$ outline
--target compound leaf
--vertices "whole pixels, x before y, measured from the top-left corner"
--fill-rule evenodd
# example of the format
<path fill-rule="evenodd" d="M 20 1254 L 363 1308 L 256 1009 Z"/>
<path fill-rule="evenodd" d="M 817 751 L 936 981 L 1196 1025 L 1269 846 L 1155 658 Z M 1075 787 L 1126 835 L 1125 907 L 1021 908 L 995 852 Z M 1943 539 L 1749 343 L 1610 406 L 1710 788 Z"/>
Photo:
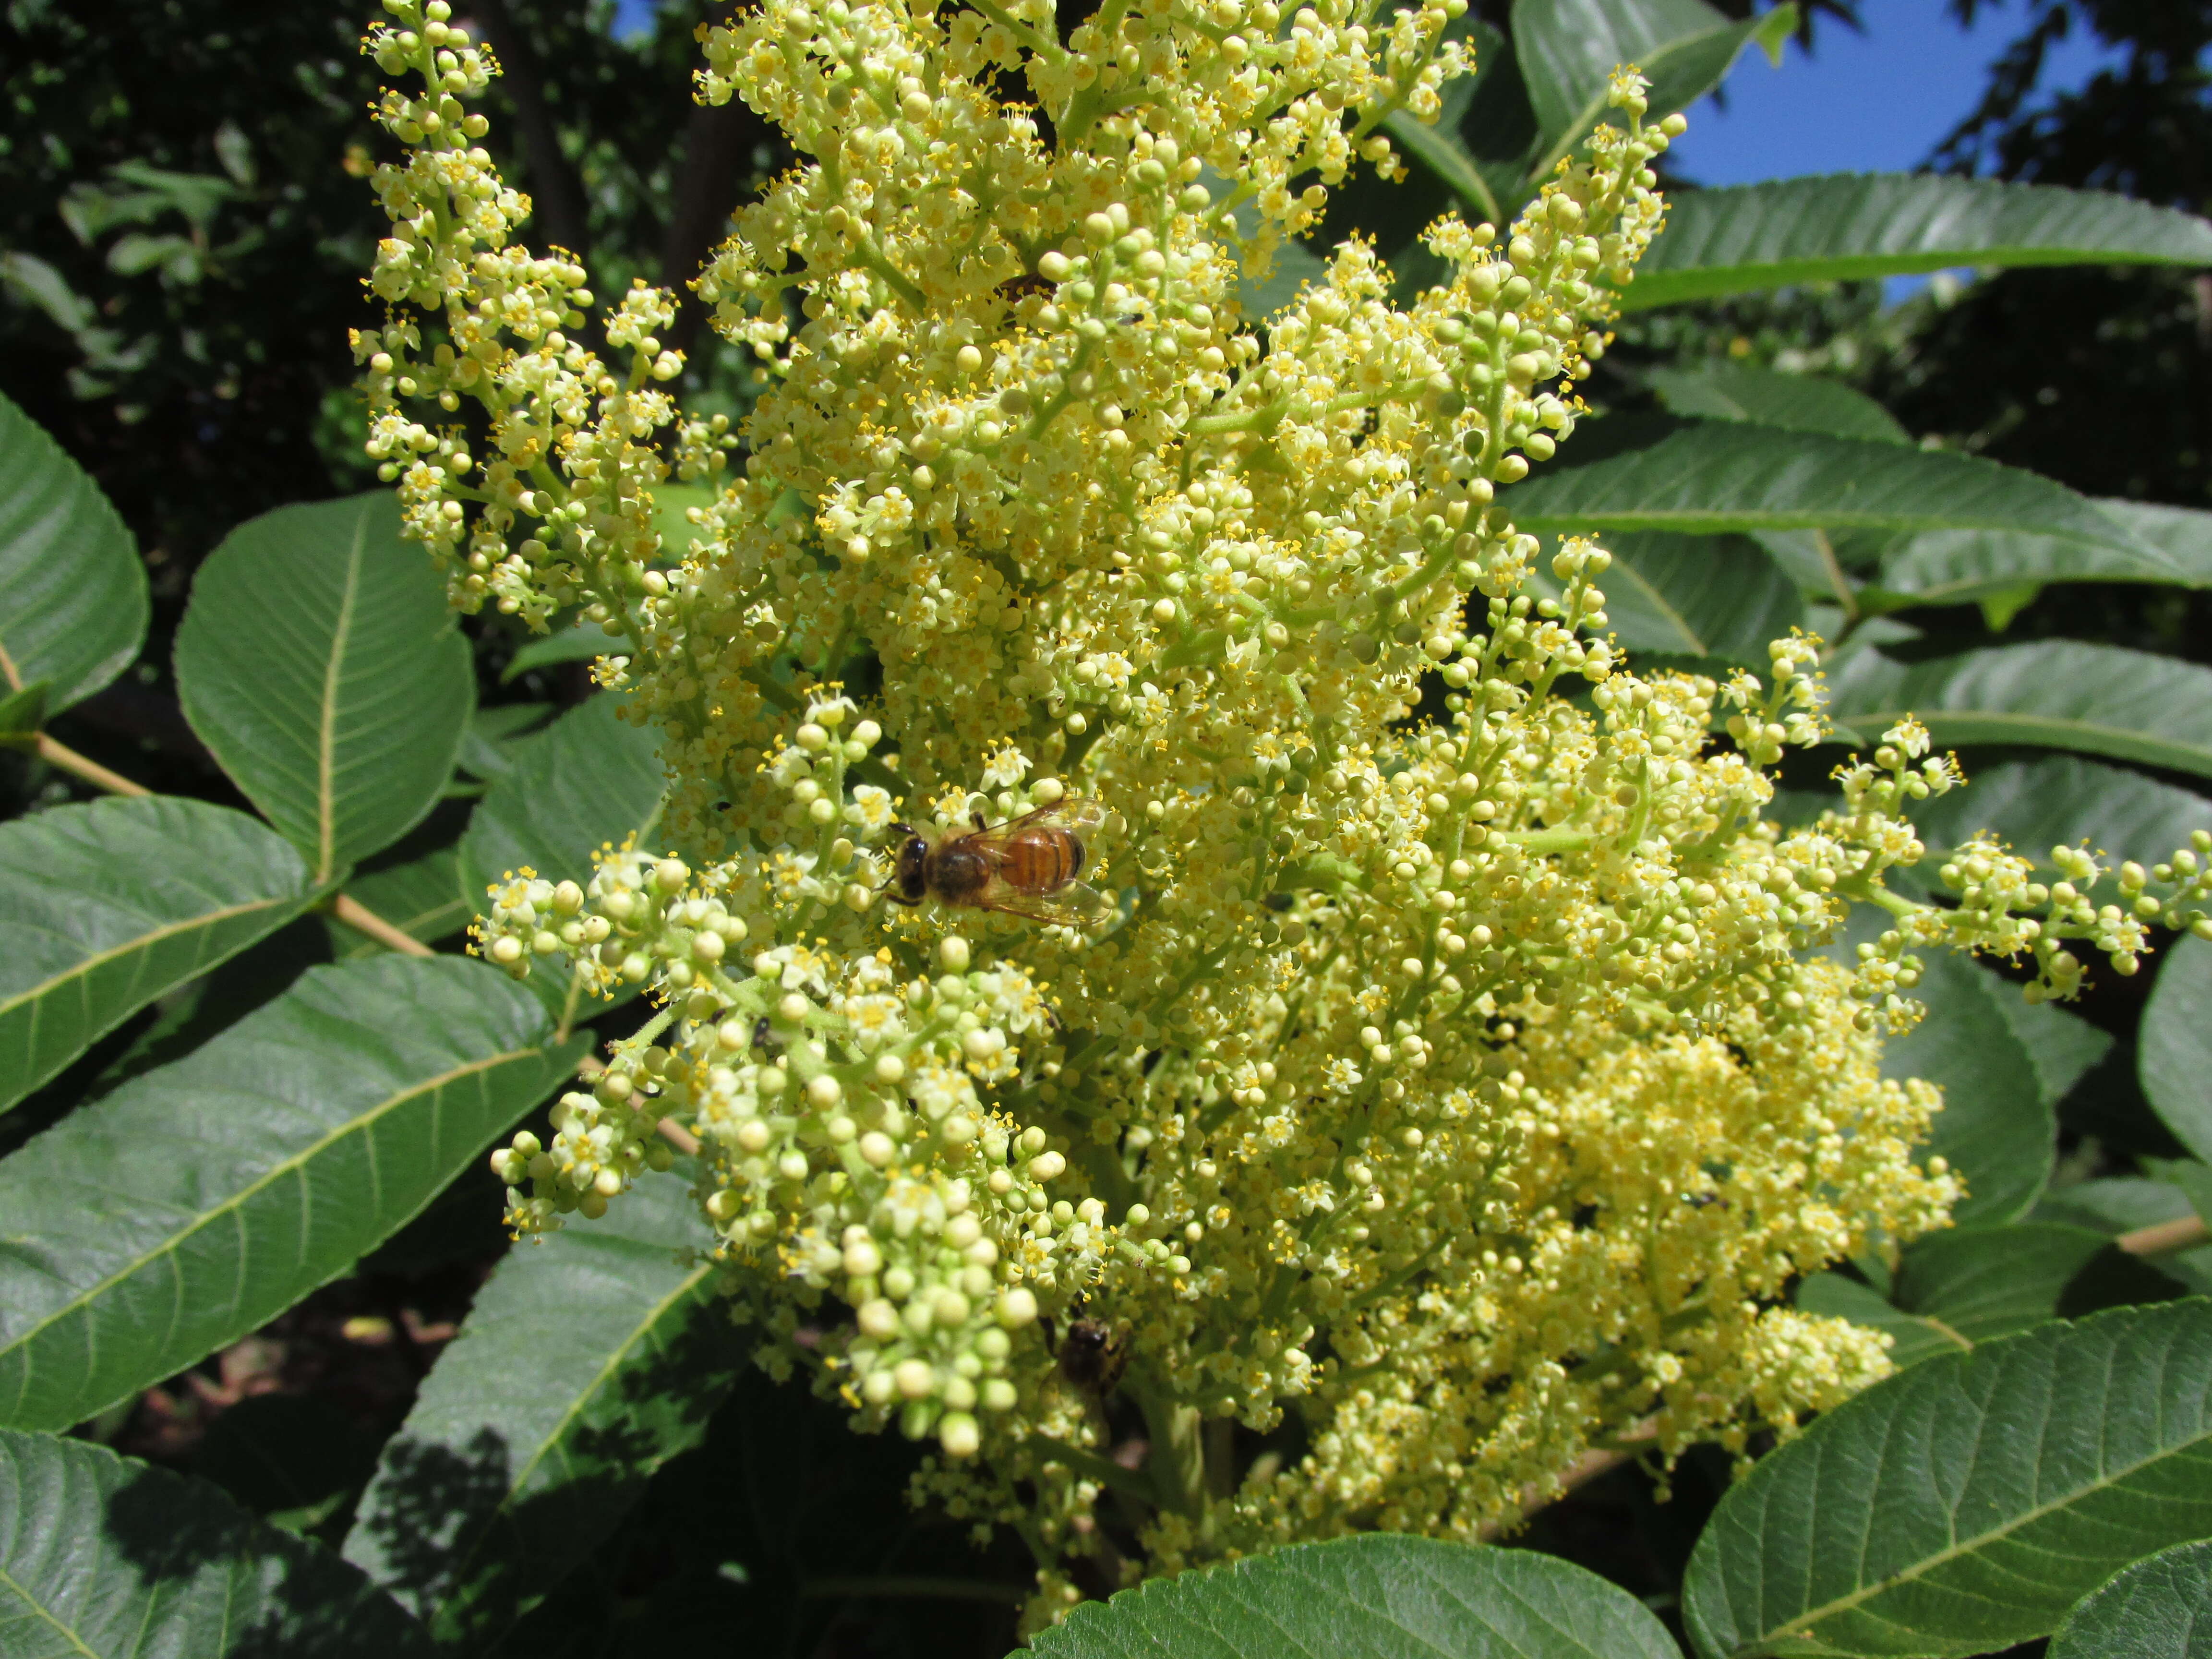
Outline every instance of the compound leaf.
<path fill-rule="evenodd" d="M 106 686 L 137 654 L 150 613 L 147 580 L 131 534 L 94 482 L 19 406 L 0 396 L 0 696 L 44 682 L 48 717 Z"/>
<path fill-rule="evenodd" d="M 5 1252 L 0 1252 L 0 1422 L 27 1428 L 64 1429 L 197 1361 L 337 1276 L 422 1208 L 502 1130 L 543 1098 L 574 1057 L 547 1044 L 548 1016 L 530 993 L 487 966 L 458 957 L 388 957 L 312 969 L 283 994 L 176 1062 L 131 1079 L 0 1161 L 0 1213 L 9 1218 Z"/>
<path fill-rule="evenodd" d="M 575 1219 L 544 1243 L 512 1250 L 478 1293 L 460 1337 L 443 1352 L 368 1488 L 345 1548 L 347 1556 L 447 1638 L 481 1643 L 512 1620 L 523 1601 L 555 1583 L 614 1528 L 655 1468 L 698 1440 L 735 1375 L 743 1352 L 713 1290 L 714 1263 L 689 1252 L 707 1237 L 685 1176 L 647 1174 L 597 1223 Z"/>
<path fill-rule="evenodd" d="M 222 1659 L 308 1654 L 336 1659 L 406 1659 L 434 1651 L 422 1628 L 354 1568 L 313 1543 L 255 1519 L 213 1486 L 122 1457 L 89 1442 L 0 1429 L 0 1649 L 15 1659 Z"/>
<path fill-rule="evenodd" d="M 2212 263 L 2212 224 L 2190 215 L 2109 193 L 1924 173 L 1829 175 L 1676 193 L 1669 198 L 1668 224 L 1643 258 L 1621 303 L 1629 311 L 1718 295 L 1820 281 L 1887 277 L 1960 266 L 2160 264 L 2201 266 Z"/>
<path fill-rule="evenodd" d="M 1677 1650 L 1656 1619 L 1632 1597 L 1581 1567 L 1534 1552 L 1451 1543 L 1401 1534 L 1372 1534 L 1298 1547 L 1150 1583 L 1074 1609 L 1065 1621 L 1033 1637 L 1031 1650 L 1046 1659 L 1134 1659 L 1172 1653 L 1178 1659 L 1282 1659 L 1283 1655 L 1359 1655 L 1361 1659 L 1676 1659 Z"/>
<path fill-rule="evenodd" d="M 1843 1656 L 1948 1656 L 1986 1653 L 2051 1632 L 2074 1601 L 2124 1564 L 2174 1542 L 2212 1533 L 2212 1302 L 2193 1299 L 2050 1324 L 1917 1364 L 1831 1412 L 1764 1460 L 1723 1498 L 1694 1551 L 1684 1588 L 1685 1622 L 1705 1659 L 1784 1652 Z"/>
<path fill-rule="evenodd" d="M 456 630 L 440 579 L 422 550 L 400 539 L 398 502 L 386 491 L 338 501 L 282 507 L 236 528 L 200 567 L 176 644 L 175 665 L 180 699 L 193 729 L 269 822 L 305 853 L 320 881 L 398 839 L 428 813 L 446 787 L 474 700 L 470 648 Z"/>
<path fill-rule="evenodd" d="M 0 1110 L 15 1104 L 133 1012 L 277 928 L 301 911 L 315 896 L 315 886 L 293 847 L 243 813 L 195 800 L 156 796 L 111 799 L 56 808 L 0 825 L 0 920 L 9 945 L 0 955 Z"/>

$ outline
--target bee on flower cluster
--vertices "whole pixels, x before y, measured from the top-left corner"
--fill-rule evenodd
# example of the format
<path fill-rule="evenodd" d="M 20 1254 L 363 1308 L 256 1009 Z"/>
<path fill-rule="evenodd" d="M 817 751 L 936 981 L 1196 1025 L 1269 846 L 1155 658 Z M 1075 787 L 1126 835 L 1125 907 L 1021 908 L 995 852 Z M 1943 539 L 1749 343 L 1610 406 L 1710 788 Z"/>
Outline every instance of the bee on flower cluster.
<path fill-rule="evenodd" d="M 893 872 L 884 890 L 892 902 L 912 908 L 930 898 L 945 906 L 997 911 L 1036 921 L 1080 927 L 1098 922 L 1115 909 L 1114 901 L 1077 878 L 1089 860 L 1083 833 L 1103 823 L 1106 811 L 1095 800 L 1071 796 L 993 827 L 980 811 L 974 815 L 974 829 L 933 840 L 907 823 L 890 826 L 903 836 L 895 854 Z"/>

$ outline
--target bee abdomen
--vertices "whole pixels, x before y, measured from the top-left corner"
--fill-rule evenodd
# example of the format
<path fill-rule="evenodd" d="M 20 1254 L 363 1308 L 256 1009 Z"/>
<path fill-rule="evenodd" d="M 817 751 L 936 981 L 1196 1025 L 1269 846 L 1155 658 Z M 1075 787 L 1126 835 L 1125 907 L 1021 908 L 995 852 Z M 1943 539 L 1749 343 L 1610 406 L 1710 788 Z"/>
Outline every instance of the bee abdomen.
<path fill-rule="evenodd" d="M 1084 865 L 1085 854 L 1080 839 L 1070 831 L 1055 828 L 1034 830 L 1014 837 L 1006 844 L 1002 859 L 1002 872 L 1006 881 L 1025 890 L 1047 893 L 1075 879 Z"/>

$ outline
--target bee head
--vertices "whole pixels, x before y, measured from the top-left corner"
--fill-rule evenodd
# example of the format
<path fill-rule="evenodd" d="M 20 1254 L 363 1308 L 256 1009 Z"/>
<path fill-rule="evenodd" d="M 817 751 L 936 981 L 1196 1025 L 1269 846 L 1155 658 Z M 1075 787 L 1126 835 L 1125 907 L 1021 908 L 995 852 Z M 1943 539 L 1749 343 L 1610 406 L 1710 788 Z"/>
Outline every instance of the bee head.
<path fill-rule="evenodd" d="M 892 883 L 899 896 L 908 903 L 919 902 L 927 893 L 926 864 L 930 848 L 929 842 L 909 825 L 899 823 L 890 826 L 902 835 L 895 856 Z"/>

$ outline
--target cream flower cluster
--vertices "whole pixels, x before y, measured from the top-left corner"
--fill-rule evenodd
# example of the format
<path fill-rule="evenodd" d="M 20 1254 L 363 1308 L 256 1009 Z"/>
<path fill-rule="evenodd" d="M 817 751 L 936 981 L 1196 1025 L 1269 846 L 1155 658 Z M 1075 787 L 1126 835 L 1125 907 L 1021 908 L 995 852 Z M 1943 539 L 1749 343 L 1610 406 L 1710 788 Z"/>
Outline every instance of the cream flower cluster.
<path fill-rule="evenodd" d="M 1882 1036 L 1916 1017 L 1917 949 L 2037 951 L 2050 992 L 2069 990 L 2069 938 L 2131 962 L 2147 921 L 2192 921 L 2208 878 L 2186 851 L 2111 916 L 1980 843 L 1959 856 L 1951 908 L 1889 894 L 1881 873 L 1922 855 L 1906 810 L 1959 779 L 1908 721 L 1844 777 L 1843 805 L 1812 830 L 1778 830 L 1768 768 L 1822 735 L 1818 641 L 1777 641 L 1765 677 L 1633 673 L 1606 637 L 1604 550 L 1519 532 L 1505 490 L 1571 435 L 1612 303 L 1663 216 L 1650 164 L 1682 123 L 1647 124 L 1642 82 L 1616 76 L 1607 119 L 1504 231 L 1443 219 L 1426 236 L 1446 275 L 1410 298 L 1357 240 L 1274 316 L 1248 314 L 1243 288 L 1357 159 L 1391 171 L 1383 119 L 1435 113 L 1463 0 L 1384 13 L 1376 0 L 1111 0 L 1063 41 L 1043 0 L 771 0 L 708 35 L 701 90 L 778 120 L 805 160 L 741 214 L 697 287 L 769 385 L 741 434 L 674 409 L 665 294 L 634 289 L 586 349 L 581 266 L 512 243 L 522 212 L 455 112 L 487 68 L 438 1 L 394 0 L 369 49 L 429 84 L 384 106 L 409 158 L 377 178 L 395 225 L 374 279 L 394 319 L 356 343 L 377 410 L 372 444 L 464 605 L 595 621 L 611 637 L 599 673 L 661 737 L 672 780 L 665 850 L 608 850 L 592 872 L 518 872 L 494 890 L 478 948 L 508 969 L 647 986 L 659 1010 L 592 1084 L 494 1157 L 521 1233 L 599 1213 L 672 1137 L 695 1140 L 703 1233 L 768 1362 L 935 1446 L 918 1487 L 981 1528 L 1012 1527 L 1036 1555 L 1039 1620 L 1067 1605 L 1081 1557 L 1111 1579 L 1358 1526 L 1467 1534 L 1512 1520 L 1590 1447 L 1651 1435 L 1662 1451 L 1793 1425 L 1881 1374 L 1884 1338 L 1782 1305 L 1795 1276 L 1942 1224 L 1960 1182 L 1916 1154 L 1938 1096 L 1880 1075 Z M 1083 928 L 957 904 L 885 905 L 905 819 L 939 840 L 1078 799 L 1105 918 Z M 744 459 L 679 549 L 657 541 L 652 491 L 670 476 L 715 479 L 741 437 Z M 1856 902 L 1887 906 L 1897 922 L 1849 969 L 1814 957 Z M 1290 1463 L 1252 1442 L 1297 1415 L 1305 1449 Z"/>

